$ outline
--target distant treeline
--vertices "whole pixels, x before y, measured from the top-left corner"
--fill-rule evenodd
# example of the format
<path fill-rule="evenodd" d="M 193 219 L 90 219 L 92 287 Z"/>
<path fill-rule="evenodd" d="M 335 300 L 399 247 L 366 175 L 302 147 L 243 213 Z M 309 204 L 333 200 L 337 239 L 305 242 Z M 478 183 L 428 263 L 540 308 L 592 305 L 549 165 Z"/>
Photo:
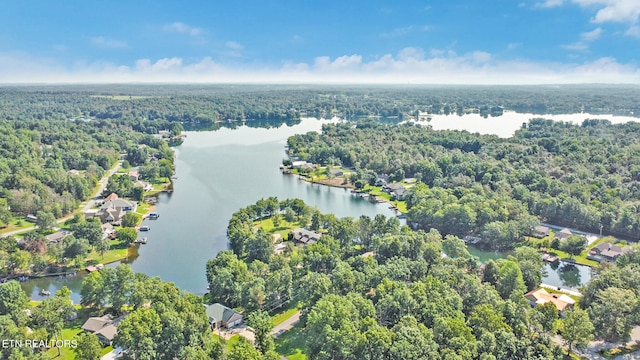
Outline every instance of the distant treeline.
<path fill-rule="evenodd" d="M 536 114 L 555 114 L 587 112 L 593 114 L 610 114 L 632 116 L 640 116 L 640 87 L 634 86 L 607 85 L 521 86 L 472 86 L 407 87 L 395 86 L 375 87 L 291 85 L 287 86 L 211 85 L 76 85 L 72 86 L 33 86 L 0 88 L 0 119 L 14 120 L 53 119 L 63 120 L 78 119 L 140 120 L 181 122 L 186 124 L 209 125 L 218 122 L 281 120 L 294 120 L 304 116 L 329 118 L 335 116 L 347 119 L 359 119 L 368 117 L 395 118 L 415 117 L 418 112 L 436 114 L 462 114 L 470 112 L 499 115 L 503 109 Z"/>

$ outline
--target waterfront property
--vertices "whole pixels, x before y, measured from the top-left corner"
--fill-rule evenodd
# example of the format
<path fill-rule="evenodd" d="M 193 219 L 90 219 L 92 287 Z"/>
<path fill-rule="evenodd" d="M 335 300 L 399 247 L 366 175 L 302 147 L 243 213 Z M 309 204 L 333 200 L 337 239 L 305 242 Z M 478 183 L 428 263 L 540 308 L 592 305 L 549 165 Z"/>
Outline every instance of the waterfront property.
<path fill-rule="evenodd" d="M 102 344 L 109 347 L 112 343 L 113 339 L 117 333 L 118 328 L 118 324 L 124 319 L 124 316 L 116 318 L 109 314 L 107 314 L 100 317 L 92 317 L 88 319 L 82 326 L 82 330 L 88 333 L 96 335 Z"/>
<path fill-rule="evenodd" d="M 545 304 L 549 302 L 553 303 L 556 307 L 559 313 L 563 313 L 567 309 L 574 306 L 575 302 L 572 298 L 564 294 L 551 294 L 543 288 L 538 288 L 540 289 L 533 290 L 524 295 L 529 302 L 532 306 L 537 306 Z"/>
<path fill-rule="evenodd" d="M 304 245 L 310 245 L 315 243 L 319 240 L 322 235 L 318 233 L 301 228 L 295 228 L 290 234 L 290 238 L 295 244 Z"/>
<path fill-rule="evenodd" d="M 545 226 L 539 225 L 540 226 L 535 226 L 533 230 L 532 236 L 538 238 L 543 238 L 550 235 L 551 231 L 550 228 Z"/>
<path fill-rule="evenodd" d="M 600 262 L 615 262 L 619 256 L 620 256 L 632 249 L 628 246 L 622 247 L 608 243 L 601 243 L 591 249 L 587 255 L 587 259 L 594 260 Z"/>
<path fill-rule="evenodd" d="M 99 217 L 102 223 L 119 224 L 121 221 L 125 213 L 135 211 L 137 206 L 135 202 L 128 201 L 118 197 L 118 194 L 113 193 L 106 197 L 99 211 L 95 213 L 95 216 Z"/>
<path fill-rule="evenodd" d="M 226 306 L 219 303 L 209 305 L 205 305 L 206 309 L 206 313 L 208 317 L 212 330 L 224 328 L 229 329 L 241 324 L 243 320 L 243 316 L 231 309 Z"/>
<path fill-rule="evenodd" d="M 556 238 L 562 241 L 567 239 L 568 237 L 573 235 L 571 231 L 567 228 L 563 228 L 563 229 L 555 233 L 555 238 Z"/>

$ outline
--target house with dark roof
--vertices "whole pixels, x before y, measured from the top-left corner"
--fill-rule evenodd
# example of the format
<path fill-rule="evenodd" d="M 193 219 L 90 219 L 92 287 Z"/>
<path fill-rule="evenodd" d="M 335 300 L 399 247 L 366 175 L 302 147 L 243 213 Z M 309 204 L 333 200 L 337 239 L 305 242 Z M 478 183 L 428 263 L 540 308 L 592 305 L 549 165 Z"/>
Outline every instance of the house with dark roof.
<path fill-rule="evenodd" d="M 213 330 L 224 328 L 229 329 L 241 324 L 243 320 L 243 316 L 231 309 L 226 306 L 219 303 L 217 303 L 210 305 L 205 305 L 206 309 L 206 313 L 212 329 Z"/>
<path fill-rule="evenodd" d="M 289 239 L 293 241 L 296 244 L 306 245 L 310 245 L 315 243 L 321 238 L 322 234 L 321 234 L 301 228 L 295 228 L 289 235 Z"/>
<path fill-rule="evenodd" d="M 566 240 L 568 237 L 573 235 L 572 232 L 567 228 L 565 228 L 555 233 L 555 238 L 557 238 L 561 240 Z"/>
<path fill-rule="evenodd" d="M 550 228 L 545 226 L 539 225 L 540 226 L 535 226 L 532 233 L 532 236 L 538 238 L 543 238 L 549 235 L 550 235 L 551 231 Z"/>
<path fill-rule="evenodd" d="M 88 333 L 96 335 L 102 344 L 106 346 L 110 346 L 114 337 L 117 333 L 118 324 L 124 319 L 124 316 L 119 317 L 114 319 L 112 315 L 108 314 L 99 317 L 92 317 L 88 319 L 82 326 L 82 330 Z"/>
<path fill-rule="evenodd" d="M 590 249 L 587 258 L 593 260 L 600 262 L 604 261 L 607 262 L 615 262 L 619 256 L 629 251 L 631 248 L 627 246 L 623 247 L 617 246 L 610 243 L 602 243 Z"/>
<path fill-rule="evenodd" d="M 402 187 L 403 188 L 396 189 L 391 192 L 392 199 L 393 198 L 397 200 L 403 200 L 404 196 L 408 193 L 408 190 L 406 188 Z"/>
<path fill-rule="evenodd" d="M 51 243 L 57 243 L 61 242 L 63 238 L 70 234 L 70 233 L 71 232 L 67 231 L 62 230 L 64 231 L 59 231 L 55 233 L 48 235 L 45 238 Z"/>
<path fill-rule="evenodd" d="M 400 183 L 386 183 L 388 184 L 383 185 L 382 190 L 384 192 L 390 193 L 390 194 L 397 190 L 403 189 L 406 190 L 406 188 Z"/>
<path fill-rule="evenodd" d="M 574 306 L 575 302 L 572 298 L 567 295 L 563 294 L 551 294 L 543 288 L 538 288 L 540 289 L 533 290 L 524 295 L 529 302 L 532 306 L 538 306 L 550 302 L 554 304 L 559 313 L 563 313 L 567 309 Z"/>

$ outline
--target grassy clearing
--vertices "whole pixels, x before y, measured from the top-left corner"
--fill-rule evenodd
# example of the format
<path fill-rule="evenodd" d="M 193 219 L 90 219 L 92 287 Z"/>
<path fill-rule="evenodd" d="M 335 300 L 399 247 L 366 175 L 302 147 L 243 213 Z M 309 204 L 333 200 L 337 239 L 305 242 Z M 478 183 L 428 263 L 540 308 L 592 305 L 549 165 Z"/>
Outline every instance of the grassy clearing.
<path fill-rule="evenodd" d="M 77 335 L 81 333 L 82 331 L 81 327 L 85 320 L 80 318 L 63 328 L 61 335 L 59 337 L 60 340 L 71 340 L 75 339 Z M 49 358 L 54 359 L 67 360 L 71 360 L 75 359 L 75 353 L 73 349 L 69 347 L 61 347 L 61 354 L 58 358 L 58 350 L 55 348 L 49 349 L 46 353 Z"/>
<path fill-rule="evenodd" d="M 280 234 L 281 239 L 286 239 L 289 233 L 295 228 L 300 227 L 305 227 L 298 222 L 291 222 L 287 221 L 281 216 L 280 222 L 277 228 L 274 226 L 272 218 L 260 220 L 254 222 L 254 227 L 261 228 L 266 232 L 270 234 Z"/>
<path fill-rule="evenodd" d="M 110 245 L 111 247 L 109 251 L 104 254 L 104 257 L 94 250 L 90 253 L 85 260 L 88 264 L 108 263 L 120 260 L 127 258 L 129 247 L 124 246 L 119 240 L 111 240 Z"/>
<path fill-rule="evenodd" d="M 232 336 L 226 341 L 226 345 L 225 346 L 227 351 L 230 351 L 240 340 L 240 336 L 241 335 L 237 334 Z M 216 334 L 215 336 L 217 336 Z"/>
<path fill-rule="evenodd" d="M 0 234 L 12 231 L 26 229 L 36 226 L 34 224 L 23 219 L 25 218 L 21 216 L 19 217 L 15 217 L 10 220 L 8 224 L 4 224 L 7 226 L 0 230 Z"/>
<path fill-rule="evenodd" d="M 275 346 L 276 352 L 290 360 L 306 360 L 306 354 L 304 353 L 305 343 L 305 338 L 302 333 L 303 328 L 301 324 L 299 323 L 291 329 L 275 339 Z"/>
<path fill-rule="evenodd" d="M 276 314 L 272 316 L 273 325 L 276 326 L 282 323 L 293 316 L 295 313 L 299 311 L 299 309 L 295 306 L 292 307 L 282 312 Z"/>

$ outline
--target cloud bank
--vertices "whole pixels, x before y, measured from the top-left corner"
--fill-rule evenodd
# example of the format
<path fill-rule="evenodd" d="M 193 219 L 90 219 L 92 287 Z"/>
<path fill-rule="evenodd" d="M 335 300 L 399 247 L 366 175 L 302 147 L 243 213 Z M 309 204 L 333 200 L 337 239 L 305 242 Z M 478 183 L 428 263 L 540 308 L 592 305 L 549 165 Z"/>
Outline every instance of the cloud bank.
<path fill-rule="evenodd" d="M 526 60 L 502 60 L 487 52 L 477 51 L 459 55 L 454 52 L 433 50 L 427 55 L 421 48 L 406 48 L 395 54 L 386 54 L 367 61 L 362 55 L 354 54 L 337 57 L 320 56 L 308 62 L 286 62 L 278 67 L 268 66 L 244 65 L 232 66 L 221 63 L 208 56 L 191 62 L 179 57 L 155 59 L 139 59 L 133 65 L 95 63 L 66 67 L 49 60 L 30 57 L 24 53 L 0 54 L 0 78 L 2 83 L 129 83 L 133 82 L 214 83 L 333 83 L 392 84 L 547 84 L 570 83 L 640 83 L 640 68 L 633 63 L 625 64 L 607 56 L 590 62 L 576 63 L 535 62 Z M 240 44 L 228 43 L 229 48 L 240 48 Z"/>

